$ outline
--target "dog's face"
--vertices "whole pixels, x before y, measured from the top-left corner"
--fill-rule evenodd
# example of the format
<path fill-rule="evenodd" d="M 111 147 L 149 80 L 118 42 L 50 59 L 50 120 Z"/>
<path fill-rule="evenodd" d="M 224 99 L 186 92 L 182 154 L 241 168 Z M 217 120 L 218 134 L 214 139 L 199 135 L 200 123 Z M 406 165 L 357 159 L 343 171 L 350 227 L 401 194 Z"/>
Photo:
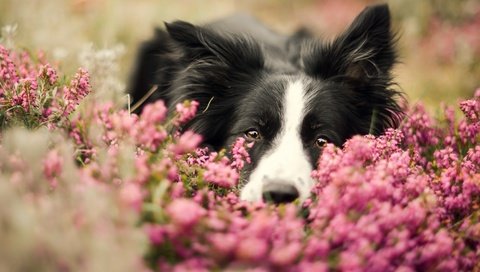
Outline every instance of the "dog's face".
<path fill-rule="evenodd" d="M 290 202 L 298 198 L 302 200 L 307 198 L 314 183 L 310 175 L 326 143 L 331 143 L 340 146 L 350 137 L 356 134 L 379 134 L 387 127 L 396 126 L 401 118 L 401 110 L 395 100 L 398 93 L 392 90 L 390 71 L 395 61 L 395 55 L 388 8 L 384 6 L 374 6 L 366 9 L 358 16 L 347 30 L 331 42 L 322 42 L 309 37 L 291 40 L 285 47 L 286 58 L 273 61 L 263 45 L 247 37 L 226 35 L 207 29 L 180 22 L 167 25 L 168 31 L 183 55 L 181 60 L 186 68 L 179 73 L 171 88 L 170 99 L 175 102 L 190 99 L 200 101 L 200 114 L 187 125 L 185 129 L 192 129 L 204 136 L 205 143 L 216 148 L 227 146 L 239 137 L 244 137 L 255 145 L 249 150 L 252 162 L 243 173 L 244 183 L 240 198 L 252 201 L 265 200 L 277 203 Z"/>
<path fill-rule="evenodd" d="M 258 200 L 263 199 L 278 202 L 288 202 L 297 198 L 304 199 L 308 197 L 313 183 L 310 173 L 314 168 L 324 146 L 329 142 L 339 146 L 352 134 L 350 122 L 355 118 L 349 108 L 349 92 L 354 91 L 345 84 L 338 84 L 320 80 L 316 80 L 303 76 L 290 76 L 288 77 L 270 78 L 263 82 L 257 82 L 257 87 L 241 100 L 237 108 L 238 114 L 231 132 L 230 142 L 239 137 L 244 137 L 254 144 L 250 151 L 252 162 L 245 170 L 244 175 L 247 181 L 241 193 L 241 198 L 247 200 Z"/>

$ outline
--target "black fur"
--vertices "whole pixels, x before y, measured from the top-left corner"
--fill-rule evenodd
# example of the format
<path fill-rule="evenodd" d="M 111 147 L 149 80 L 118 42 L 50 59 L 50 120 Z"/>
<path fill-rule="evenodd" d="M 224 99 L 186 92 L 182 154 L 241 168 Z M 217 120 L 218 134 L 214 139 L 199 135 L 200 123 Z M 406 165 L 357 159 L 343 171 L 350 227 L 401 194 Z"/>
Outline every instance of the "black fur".
<path fill-rule="evenodd" d="M 289 37 L 277 34 L 253 19 L 245 16 L 234 17 L 204 26 L 196 26 L 182 21 L 166 24 L 166 30 L 157 30 L 154 38 L 142 45 L 130 87 L 134 102 L 140 100 L 153 85 L 158 85 L 158 90 L 149 98 L 148 102 L 163 98 L 170 107 L 186 99 L 195 100 L 200 103 L 198 115 L 184 127 L 203 135 L 205 144 L 217 149 L 227 146 L 238 136 L 243 136 L 246 130 L 254 128 L 260 131 L 262 139 L 255 144 L 251 152 L 254 168 L 262 154 L 268 151 L 277 132 L 280 128 L 282 107 L 282 97 L 285 87 L 289 81 L 300 79 L 304 82 L 309 94 L 315 97 L 308 107 L 308 112 L 302 125 L 301 137 L 313 165 L 322 151 L 313 145 L 319 135 L 340 146 L 354 134 L 379 134 L 389 127 L 396 127 L 404 114 L 397 102 L 402 95 L 393 89 L 391 70 L 396 61 L 395 36 L 391 31 L 389 10 L 385 4 L 366 8 L 353 22 L 347 30 L 331 41 L 318 40 L 304 30 Z"/>

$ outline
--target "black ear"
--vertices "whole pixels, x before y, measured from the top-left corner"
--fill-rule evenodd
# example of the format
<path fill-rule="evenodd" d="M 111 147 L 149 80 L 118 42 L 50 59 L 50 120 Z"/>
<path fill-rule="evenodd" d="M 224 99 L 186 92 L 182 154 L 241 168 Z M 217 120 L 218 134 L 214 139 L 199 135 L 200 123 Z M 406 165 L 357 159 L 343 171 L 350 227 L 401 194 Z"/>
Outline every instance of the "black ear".
<path fill-rule="evenodd" d="M 221 34 L 210 28 L 195 26 L 189 23 L 182 21 L 177 21 L 172 23 L 166 23 L 166 28 L 170 36 L 178 45 L 182 49 L 184 56 L 189 61 L 203 60 L 207 59 L 222 65 L 239 68 L 254 69 L 258 69 L 263 68 L 264 63 L 264 59 L 262 51 L 259 45 L 247 36 L 242 36 L 230 34 Z"/>
<path fill-rule="evenodd" d="M 302 58 L 306 73 L 312 76 L 323 78 L 329 78 L 335 76 L 346 76 L 362 80 L 377 77 L 388 77 L 391 69 L 396 61 L 396 55 L 394 47 L 395 40 L 394 35 L 391 30 L 389 9 L 387 5 L 378 5 L 365 8 L 355 19 L 346 31 L 330 43 L 326 44 L 322 44 L 317 42 L 306 46 L 303 51 Z"/>

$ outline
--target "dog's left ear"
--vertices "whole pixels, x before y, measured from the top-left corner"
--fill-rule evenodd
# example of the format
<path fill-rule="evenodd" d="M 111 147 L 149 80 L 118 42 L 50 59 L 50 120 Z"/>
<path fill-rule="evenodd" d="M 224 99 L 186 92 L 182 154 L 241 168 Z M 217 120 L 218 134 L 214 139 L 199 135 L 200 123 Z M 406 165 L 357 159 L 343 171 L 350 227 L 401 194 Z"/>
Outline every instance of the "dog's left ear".
<path fill-rule="evenodd" d="M 359 14 L 345 32 L 328 44 L 315 43 L 305 47 L 302 53 L 302 59 L 304 66 L 305 72 L 311 76 L 325 79 L 335 76 L 346 76 L 361 80 L 372 78 L 388 76 L 393 65 L 396 61 L 396 56 L 394 48 L 394 35 L 391 30 L 390 19 L 390 13 L 387 4 L 367 7 Z"/>

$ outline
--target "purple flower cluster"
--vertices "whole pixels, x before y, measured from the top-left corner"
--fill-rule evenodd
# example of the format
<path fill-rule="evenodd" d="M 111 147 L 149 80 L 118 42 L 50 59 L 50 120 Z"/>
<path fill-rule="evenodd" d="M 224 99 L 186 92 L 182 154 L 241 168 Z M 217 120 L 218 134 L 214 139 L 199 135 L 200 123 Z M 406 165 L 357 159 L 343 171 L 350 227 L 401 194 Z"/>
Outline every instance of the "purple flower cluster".
<path fill-rule="evenodd" d="M 310 199 L 301 207 L 291 204 L 276 207 L 260 203 L 247 203 L 240 201 L 235 193 L 224 188 L 235 188 L 241 166 L 249 162 L 247 144 L 240 138 L 232 147 L 232 162 L 221 154 L 208 152 L 201 148 L 177 163 L 180 179 L 163 188 L 166 192 L 156 209 L 143 211 L 145 230 L 151 241 L 151 248 L 146 257 L 151 266 L 162 271 L 206 271 L 218 269 L 235 271 L 253 269 L 257 271 L 285 270 L 292 271 L 324 271 L 331 270 L 352 271 L 410 271 L 425 270 L 454 271 L 478 268 L 480 223 L 478 219 L 480 195 L 479 153 L 478 112 L 480 101 L 478 91 L 474 98 L 461 103 L 461 108 L 466 117 L 457 122 L 447 110 L 444 123 L 429 116 L 422 106 L 414 107 L 399 131 L 391 129 L 378 138 L 370 136 L 352 138 L 341 149 L 327 144 L 312 176 L 318 180 Z M 166 186 L 151 173 L 146 183 Z M 460 133 L 462 124 L 469 128 L 468 140 Z M 146 196 L 146 204 L 153 200 Z"/>
<path fill-rule="evenodd" d="M 317 168 L 311 175 L 318 180 L 310 199 L 301 208 L 292 204 L 274 207 L 260 203 L 246 203 L 239 201 L 236 195 L 210 187 L 181 189 L 182 194 L 167 195 L 173 200 L 164 202 L 165 208 L 156 210 L 158 220 L 146 220 L 146 230 L 153 244 L 147 258 L 156 269 L 179 271 L 187 270 L 204 271 L 215 269 L 234 271 L 252 269 L 260 271 L 282 270 L 295 271 L 324 271 L 331 270 L 352 271 L 414 271 L 423 270 L 452 271 L 477 269 L 480 256 L 479 236 L 480 172 L 479 119 L 480 91 L 476 91 L 475 98 L 459 103 L 465 117 L 457 122 L 450 111 L 446 111 L 444 121 L 431 118 L 420 104 L 412 110 L 399 130 L 388 129 L 380 138 L 355 136 L 340 149 L 328 144 L 324 149 Z M 200 151 L 197 160 L 190 159 L 190 167 L 201 166 L 210 171 L 208 155 Z M 231 147 L 236 153 L 233 157 L 248 163 L 247 158 L 242 158 L 244 143 L 240 140 Z M 181 228 L 174 218 L 183 211 L 194 210 L 187 216 L 183 214 Z M 206 182 L 220 184 L 206 175 L 194 185 Z M 169 207 L 180 199 L 187 209 Z M 175 183 L 175 189 L 191 185 Z M 228 169 L 228 164 L 223 162 L 223 170 Z"/>
<path fill-rule="evenodd" d="M 61 125 L 63 121 L 67 120 L 70 114 L 91 90 L 88 71 L 80 68 L 77 73 L 69 83 L 59 81 L 57 71 L 49 64 L 43 61 L 43 53 L 36 56 L 40 61 L 35 62 L 27 52 L 13 52 L 0 45 L 0 116 L 1 120 L 0 127 L 6 127 L 21 124 L 29 128 L 37 128 L 43 125 L 47 125 L 50 127 L 57 125 Z"/>

